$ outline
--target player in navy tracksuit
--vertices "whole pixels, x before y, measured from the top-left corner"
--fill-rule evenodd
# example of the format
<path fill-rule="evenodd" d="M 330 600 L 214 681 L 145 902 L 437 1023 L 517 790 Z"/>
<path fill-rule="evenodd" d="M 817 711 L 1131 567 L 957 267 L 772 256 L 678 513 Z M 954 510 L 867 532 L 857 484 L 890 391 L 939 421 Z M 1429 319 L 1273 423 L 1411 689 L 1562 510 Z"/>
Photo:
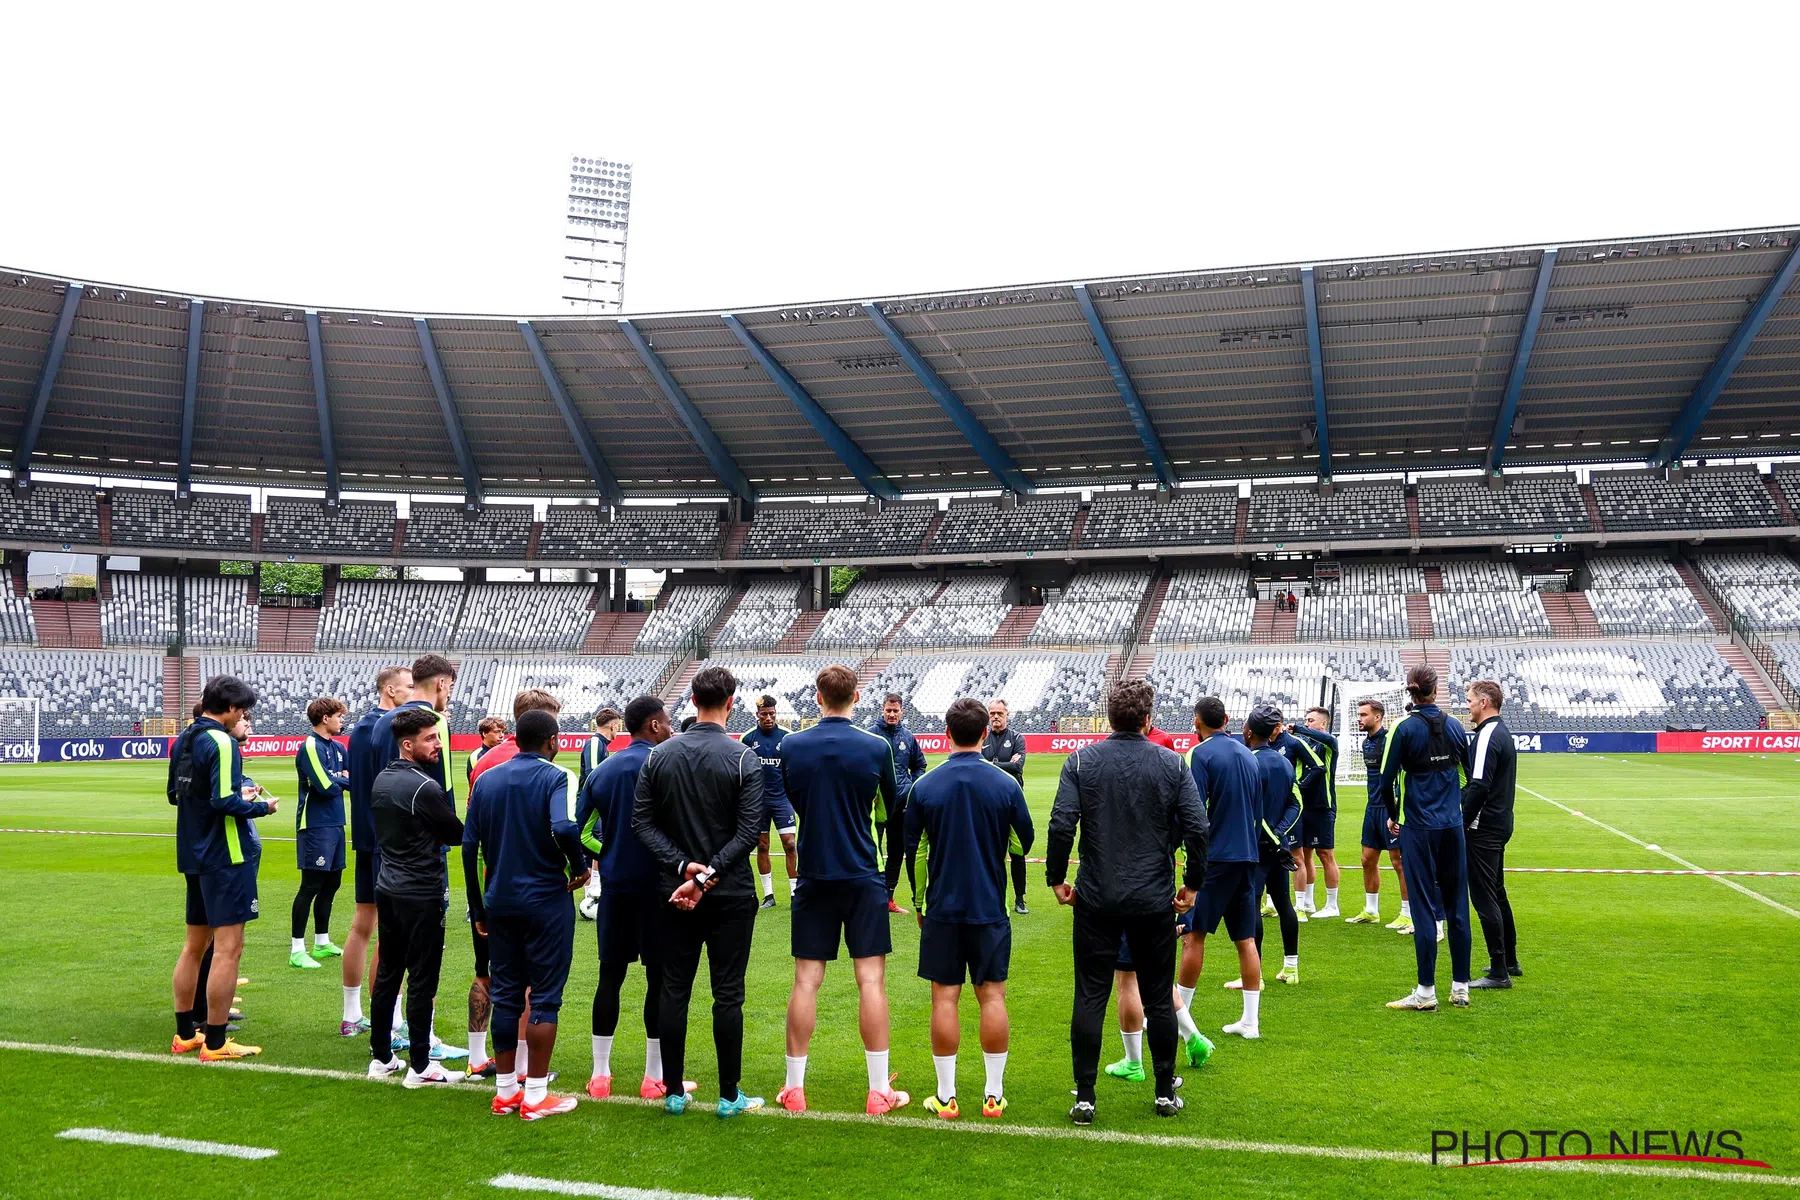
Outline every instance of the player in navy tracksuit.
<path fill-rule="evenodd" d="M 1009 1033 L 1005 994 L 1012 939 L 1006 904 L 1007 847 L 1014 840 L 1029 851 L 1034 831 L 1021 786 L 1012 776 L 983 759 L 980 752 L 989 714 L 979 700 L 963 697 L 950 705 L 945 720 L 954 751 L 944 764 L 914 782 L 906 808 L 904 847 L 909 862 L 915 860 L 922 840 L 926 847 L 926 886 L 918 901 L 920 936 L 919 976 L 932 984 L 931 1040 L 938 1089 L 924 1106 L 944 1119 L 957 1118 L 955 1073 L 960 1034 L 958 1006 L 965 977 L 975 987 L 980 1009 L 980 1039 L 987 1071 L 982 1116 L 999 1119 L 1008 1107 L 1002 1089 Z"/>
<path fill-rule="evenodd" d="M 905 912 L 894 899 L 903 858 L 898 843 L 904 840 L 904 814 L 908 796 L 914 781 L 926 774 L 927 764 L 916 738 L 904 724 L 904 702 L 899 694 L 890 692 L 884 697 L 881 716 L 871 725 L 871 730 L 889 742 L 892 750 L 897 801 L 877 816 L 876 831 L 878 843 L 885 854 L 885 880 L 889 913 Z M 916 905 L 918 896 L 916 875 L 908 859 L 909 889 Z"/>
<path fill-rule="evenodd" d="M 1381 767 L 1381 777 L 1392 786 L 1390 832 L 1397 833 L 1411 897 L 1425 909 L 1415 920 L 1414 939 L 1419 985 L 1404 998 L 1388 1003 L 1390 1008 L 1436 1010 L 1437 921 L 1445 920 L 1452 963 L 1452 1004 L 1465 1008 L 1469 1001 L 1471 939 L 1461 792 L 1467 736 L 1462 725 L 1436 705 L 1437 672 L 1420 664 L 1407 671 L 1407 689 L 1413 700 L 1412 710 L 1391 729 Z"/>
<path fill-rule="evenodd" d="M 1361 912 L 1346 919 L 1347 923 L 1380 924 L 1380 879 L 1379 856 L 1384 848 L 1388 853 L 1400 893 L 1400 914 L 1386 927 L 1408 935 L 1412 933 L 1410 901 L 1403 869 L 1398 837 L 1388 829 L 1391 783 L 1382 778 L 1381 765 L 1390 728 L 1383 702 L 1372 697 L 1358 702 L 1358 724 L 1364 735 L 1361 750 L 1365 766 L 1367 793 L 1361 838 L 1361 865 L 1365 888 L 1365 905 Z"/>
<path fill-rule="evenodd" d="M 668 897 L 659 891 L 659 865 L 631 831 L 632 810 L 639 774 L 652 749 L 674 735 L 667 712 L 658 698 L 644 695 L 627 704 L 623 720 L 631 742 L 606 758 L 581 787 L 576 817 L 581 839 L 602 880 L 595 916 L 600 974 L 592 1008 L 593 1068 L 587 1090 L 596 1100 L 611 1096 L 611 1049 L 620 1014 L 620 994 L 630 963 L 643 959 L 646 985 L 642 1014 L 646 1033 L 646 1066 L 639 1097 L 656 1100 L 665 1097 L 659 1027 L 664 964 L 659 950 L 658 923 Z"/>
<path fill-rule="evenodd" d="M 793 808 L 786 794 L 781 768 L 781 746 L 791 731 L 777 724 L 777 701 L 773 695 L 765 694 L 758 699 L 756 710 L 757 726 L 742 736 L 741 743 L 756 750 L 762 763 L 766 817 L 758 842 L 757 865 L 762 894 L 761 909 L 776 908 L 770 848 L 769 828 L 773 827 L 783 846 L 791 896 L 798 883 L 798 868 L 796 846 L 796 822 Z"/>
<path fill-rule="evenodd" d="M 854 962 L 869 1079 L 868 1113 L 885 1113 L 908 1102 L 907 1093 L 893 1090 L 888 1074 L 889 1017 L 885 986 L 885 960 L 892 947 L 886 889 L 873 834 L 873 822 L 899 807 L 892 742 L 852 723 L 850 714 L 858 695 L 854 671 L 834 664 L 818 673 L 817 694 L 823 716 L 817 725 L 784 738 L 782 755 L 785 789 L 799 819 L 797 847 L 801 881 L 793 896 L 792 947 L 796 970 L 787 1023 L 787 1077 L 777 1101 L 791 1111 L 803 1110 L 807 1053 L 816 1022 L 818 992 L 827 962 L 837 959 L 840 937 Z"/>
<path fill-rule="evenodd" d="M 342 966 L 343 1010 L 339 1035 L 349 1037 L 369 1032 L 370 1024 L 363 1013 L 360 993 L 366 971 L 373 972 L 378 963 L 379 947 L 369 953 L 379 923 L 375 887 L 381 865 L 371 806 L 373 783 L 389 762 L 381 759 L 373 738 L 375 727 L 382 716 L 403 702 L 411 693 L 410 666 L 389 666 L 376 674 L 377 708 L 362 715 L 350 730 L 347 757 L 350 844 L 355 853 L 352 925 L 344 947 Z M 406 1039 L 396 1038 L 392 1044 L 396 1052 L 407 1049 Z"/>
<path fill-rule="evenodd" d="M 1259 705 L 1252 711 L 1245 724 L 1245 743 L 1255 752 L 1263 781 L 1263 810 L 1260 847 L 1263 884 L 1276 908 L 1283 941 L 1284 964 L 1276 980 L 1287 983 L 1298 983 L 1298 918 L 1292 906 L 1288 876 L 1293 869 L 1295 837 L 1303 812 L 1302 795 L 1292 766 L 1275 744 L 1281 729 L 1281 713 L 1270 705 Z M 1261 950 L 1263 925 L 1259 915 L 1255 944 Z"/>
<path fill-rule="evenodd" d="M 575 912 L 569 893 L 584 885 L 589 871 L 577 821 L 576 774 L 555 765 L 558 720 L 548 712 L 530 711 L 517 720 L 518 755 L 484 773 L 481 784 L 470 799 L 463 840 L 464 879 L 472 918 L 490 942 L 492 1033 L 498 1065 L 497 1090 L 491 1109 L 497 1114 L 518 1111 L 526 1120 L 567 1112 L 575 1106 L 574 1098 L 549 1096 L 545 1090 L 563 991 L 572 959 Z M 519 1022 L 530 993 L 527 1038 L 530 1074 L 522 1093 L 515 1073 Z"/>
<path fill-rule="evenodd" d="M 186 877 L 186 936 L 171 982 L 178 1029 L 170 1050 L 178 1054 L 197 1049 L 205 1062 L 260 1054 L 260 1047 L 244 1046 L 227 1037 L 227 1023 L 243 947 L 245 923 L 258 918 L 257 876 L 262 843 L 251 819 L 276 812 L 276 801 L 247 799 L 240 750 L 232 732 L 256 703 L 255 691 L 238 679 L 222 675 L 208 681 L 201 698 L 202 715 L 180 735 L 171 753 L 167 799 L 177 808 L 177 870 Z M 209 964 L 202 984 L 202 960 Z"/>
<path fill-rule="evenodd" d="M 1300 897 L 1299 911 L 1324 919 L 1340 916 L 1338 897 L 1341 871 L 1335 859 L 1335 826 L 1337 815 L 1336 771 L 1340 746 L 1337 737 L 1329 731 L 1331 715 L 1327 709 L 1316 707 L 1307 710 L 1302 725 L 1290 727 L 1293 735 L 1307 745 L 1318 762 L 1318 770 L 1310 771 L 1302 787 L 1304 804 L 1299 840 L 1301 863 L 1295 881 Z M 1327 899 L 1323 909 L 1316 906 L 1313 884 L 1323 871 Z"/>
<path fill-rule="evenodd" d="M 1191 774 L 1208 814 L 1210 830 L 1206 873 L 1194 905 L 1177 923 L 1186 938 L 1176 986 L 1177 1020 L 1191 1066 L 1202 1066 L 1213 1050 L 1212 1043 L 1201 1034 L 1191 1014 L 1191 1002 L 1202 970 L 1205 938 L 1216 931 L 1221 921 L 1237 950 L 1244 996 L 1244 1014 L 1240 1023 L 1255 1031 L 1259 1018 L 1261 974 L 1256 938 L 1261 879 L 1259 838 L 1263 789 L 1261 766 L 1247 745 L 1224 732 L 1229 719 L 1221 699 L 1210 695 L 1195 703 L 1194 728 L 1201 741 L 1187 755 Z"/>
<path fill-rule="evenodd" d="M 1291 881 L 1292 899 L 1297 921 L 1305 921 L 1311 912 L 1309 879 L 1302 849 L 1309 819 L 1316 810 L 1324 806 L 1323 788 L 1325 777 L 1323 751 L 1311 742 L 1296 736 L 1294 726 L 1285 723 L 1271 743 L 1291 764 L 1301 796 L 1301 820 L 1294 830 L 1294 857 L 1296 865 Z"/>
<path fill-rule="evenodd" d="M 349 781 L 345 772 L 346 752 L 334 739 L 342 730 L 346 706 L 334 697 L 319 697 L 309 704 L 307 714 L 312 731 L 297 750 L 296 859 L 302 881 L 291 910 L 291 966 L 318 970 L 319 959 L 341 955 L 343 951 L 331 943 L 329 935 L 332 906 L 346 864 L 344 794 Z M 314 916 L 315 947 L 309 956 L 305 942 L 305 923 L 309 908 Z"/>

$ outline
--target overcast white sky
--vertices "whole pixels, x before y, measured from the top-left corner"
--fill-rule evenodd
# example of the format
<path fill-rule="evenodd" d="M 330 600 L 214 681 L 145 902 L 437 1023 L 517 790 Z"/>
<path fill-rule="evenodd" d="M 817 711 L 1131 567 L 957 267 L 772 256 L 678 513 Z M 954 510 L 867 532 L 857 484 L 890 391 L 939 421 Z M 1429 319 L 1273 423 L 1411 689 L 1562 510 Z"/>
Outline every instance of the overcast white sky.
<path fill-rule="evenodd" d="M 745 306 L 1161 270 L 1750 226 L 1800 219 L 1800 157 L 1792 152 L 1791 21 L 1777 5 L 1333 5 L 984 4 L 953 4 L 372 5 L 16 4 L 6 19 L 5 155 L 0 160 L 0 264 L 95 280 L 270 301 L 442 311 L 556 313 L 563 173 L 571 151 L 628 159 L 636 168 L 627 301 L 634 311 Z"/>

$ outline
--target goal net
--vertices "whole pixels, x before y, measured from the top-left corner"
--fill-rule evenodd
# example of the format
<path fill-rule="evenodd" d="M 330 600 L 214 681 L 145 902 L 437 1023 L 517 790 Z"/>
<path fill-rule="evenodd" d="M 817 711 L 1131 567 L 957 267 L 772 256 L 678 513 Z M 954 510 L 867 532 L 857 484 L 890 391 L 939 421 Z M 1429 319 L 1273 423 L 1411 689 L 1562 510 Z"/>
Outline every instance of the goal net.
<path fill-rule="evenodd" d="M 33 763 L 38 762 L 40 701 L 37 697 L 0 696 L 0 763 L 8 764 Z"/>
<path fill-rule="evenodd" d="M 1403 684 L 1390 681 L 1338 681 L 1335 686 L 1334 706 L 1336 714 L 1335 726 L 1340 746 L 1336 770 L 1338 781 L 1366 781 L 1366 769 L 1361 749 L 1364 738 L 1358 719 L 1358 707 L 1363 700 L 1374 699 L 1384 706 L 1387 724 L 1391 725 L 1404 715 L 1407 694 Z"/>

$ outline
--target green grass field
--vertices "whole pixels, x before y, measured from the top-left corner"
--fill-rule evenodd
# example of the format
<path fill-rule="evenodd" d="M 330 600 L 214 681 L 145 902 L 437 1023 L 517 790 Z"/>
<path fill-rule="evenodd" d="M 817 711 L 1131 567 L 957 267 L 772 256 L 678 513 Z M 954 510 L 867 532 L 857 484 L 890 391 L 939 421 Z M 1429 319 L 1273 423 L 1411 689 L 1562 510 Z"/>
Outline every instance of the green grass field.
<path fill-rule="evenodd" d="M 722 1124 L 703 1109 L 676 1120 L 637 1102 L 584 1103 L 574 1115 L 535 1125 L 489 1117 L 484 1089 L 416 1093 L 364 1080 L 366 1039 L 338 1039 L 339 971 L 300 972 L 287 966 L 287 911 L 296 883 L 291 842 L 265 843 L 261 920 L 251 926 L 244 962 L 245 1037 L 266 1047 L 254 1066 L 208 1066 L 170 1058 L 169 974 L 181 937 L 182 887 L 168 838 L 0 832 L 0 1039 L 16 1088 L 0 1196 L 476 1196 L 501 1174 L 757 1200 L 835 1196 L 1314 1196 L 1739 1195 L 1747 1184 L 1676 1164 L 1557 1170 L 1505 1167 L 1450 1171 L 1424 1163 L 1433 1130 L 1585 1130 L 1603 1143 L 1606 1130 L 1740 1130 L 1744 1155 L 1774 1169 L 1737 1171 L 1800 1187 L 1799 1058 L 1791 1018 L 1800 955 L 1800 878 L 1737 878 L 1752 896 L 1697 875 L 1510 874 L 1525 976 L 1511 993 L 1477 993 L 1472 1008 L 1425 1015 L 1385 1010 L 1413 981 L 1411 941 L 1379 928 L 1314 921 L 1301 929 L 1301 985 L 1268 984 L 1259 1043 L 1224 1037 L 1207 1067 L 1185 1071 L 1187 1111 L 1176 1121 L 1153 1117 L 1150 1087 L 1101 1078 L 1099 1122 L 1088 1132 L 1069 1127 L 1069 924 L 1033 867 L 1032 915 L 1015 919 L 1008 1121 L 940 1124 L 914 1106 L 901 1119 L 860 1116 L 866 1082 L 847 962 L 829 972 L 808 1080 L 809 1120 L 776 1112 Z M 1791 757 L 1524 755 L 1521 786 L 1710 870 L 1800 870 L 1800 767 Z M 147 834 L 172 829 L 159 763 L 13 767 L 0 776 L 0 828 Z M 1672 869 L 1676 863 L 1522 790 L 1509 863 L 1526 867 Z M 791 972 L 785 888 L 780 910 L 762 915 L 748 988 L 745 1086 L 772 1099 L 782 1080 L 783 1022 Z M 917 935 L 911 918 L 897 918 L 889 978 L 897 1084 L 921 1099 L 932 1088 L 927 985 L 915 977 Z M 565 1091 L 578 1091 L 589 1070 L 588 1007 L 596 975 L 593 926 L 581 923 L 556 1061 Z M 58 1139 L 74 1126 L 210 1140 L 279 1150 L 257 1162 Z M 439 1034 L 459 1041 L 471 956 L 463 925 L 452 920 L 440 999 Z M 1215 953 L 1195 999 L 1196 1017 L 1209 1032 L 1238 1015 L 1228 955 Z M 615 1078 L 632 1081 L 641 1069 L 640 976 L 632 976 L 615 1051 Z M 708 1102 L 716 1091 L 703 989 L 690 1038 L 690 1071 Z M 979 1094 L 982 1070 L 967 996 L 960 1081 L 964 1098 Z M 1041 822 L 1047 815 L 1059 760 L 1034 759 L 1026 788 Z M 1362 803 L 1346 791 L 1337 840 L 1354 866 Z M 288 796 L 290 769 L 270 763 L 254 773 Z M 341 944 L 352 912 L 347 879 L 333 928 Z M 1360 906 L 1360 874 L 1345 870 L 1342 906 Z M 261 822 L 265 838 L 293 834 L 287 813 Z M 1398 908 L 1392 877 L 1384 872 L 1384 915 Z"/>

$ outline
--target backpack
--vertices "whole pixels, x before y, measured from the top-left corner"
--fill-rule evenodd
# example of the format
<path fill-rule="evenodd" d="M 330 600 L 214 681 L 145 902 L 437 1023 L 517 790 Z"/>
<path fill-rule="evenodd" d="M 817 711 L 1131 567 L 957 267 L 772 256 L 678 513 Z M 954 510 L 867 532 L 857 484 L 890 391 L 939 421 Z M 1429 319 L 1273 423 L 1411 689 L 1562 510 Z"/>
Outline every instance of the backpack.
<path fill-rule="evenodd" d="M 178 806 L 184 798 L 190 798 L 194 792 L 194 781 L 193 744 L 195 733 L 195 726 L 191 725 L 182 731 L 171 751 L 166 792 L 170 806 Z"/>
<path fill-rule="evenodd" d="M 1447 731 L 1447 715 L 1440 711 L 1434 715 L 1415 713 L 1426 725 L 1428 732 L 1428 740 L 1424 764 L 1416 768 L 1408 769 L 1411 774 L 1427 774 L 1444 773 L 1461 769 L 1461 754 Z"/>

